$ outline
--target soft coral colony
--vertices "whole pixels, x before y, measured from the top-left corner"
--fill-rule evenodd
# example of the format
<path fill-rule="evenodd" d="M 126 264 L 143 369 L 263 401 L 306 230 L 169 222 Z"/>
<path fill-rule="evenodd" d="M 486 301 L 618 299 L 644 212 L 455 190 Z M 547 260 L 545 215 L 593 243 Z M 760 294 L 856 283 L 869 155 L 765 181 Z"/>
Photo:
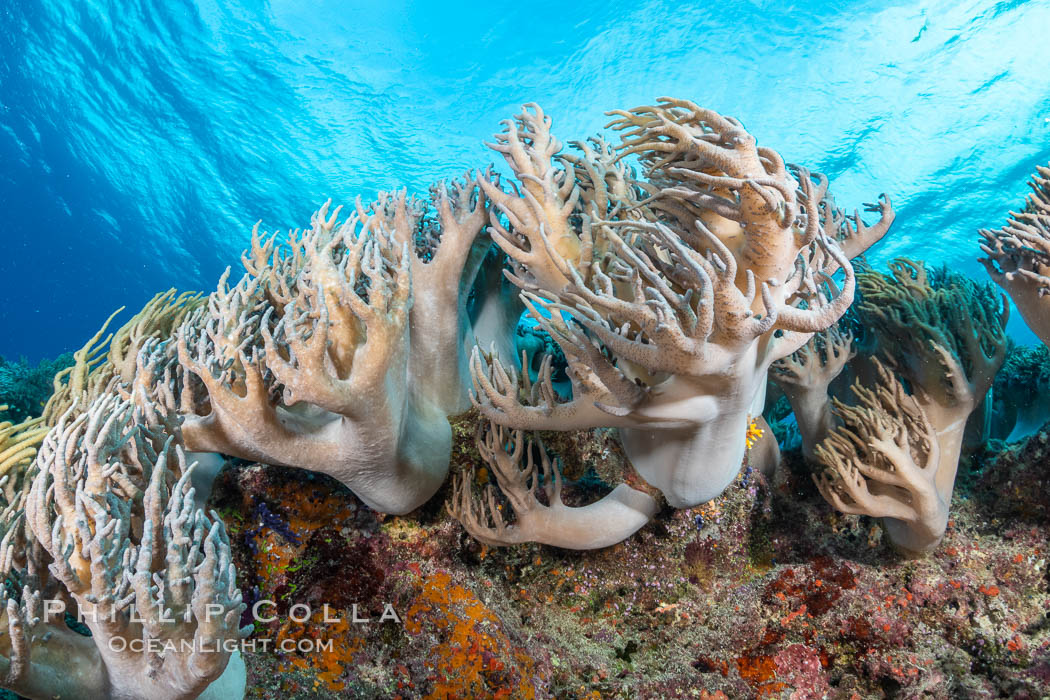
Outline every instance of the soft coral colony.
<path fill-rule="evenodd" d="M 887 199 L 880 204 L 881 220 L 869 228 L 857 216 L 851 224 L 827 203 L 827 180 L 787 166 L 775 151 L 759 147 L 738 122 L 684 101 L 666 99 L 657 105 L 618 113 L 611 126 L 624 134 L 621 149 L 610 149 L 600 140 L 578 146 L 581 155 L 562 155 L 550 132 L 550 120 L 535 106 L 507 125 L 494 148 L 503 153 L 519 184 L 511 194 L 484 184 L 494 201 L 492 234 L 512 262 L 514 280 L 535 320 L 554 338 L 567 358 L 572 397 L 563 401 L 552 385 L 548 362 L 535 380 L 475 348 L 472 365 L 480 412 L 494 423 L 514 428 L 560 430 L 605 426 L 618 428 L 628 457 L 642 479 L 674 507 L 690 507 L 716 498 L 740 472 L 751 418 L 762 414 L 768 368 L 837 320 L 854 300 L 855 276 L 850 260 L 886 233 L 894 216 Z M 528 499 L 529 511 L 511 503 L 519 522 L 542 521 L 529 527 L 532 540 L 581 548 L 596 546 L 583 537 L 567 545 L 561 530 L 603 502 L 574 511 Z M 622 485 L 607 496 L 609 516 L 595 534 L 605 540 L 628 536 L 657 509 L 654 499 Z M 491 540 L 501 530 L 518 539 L 485 500 L 472 499 L 462 483 L 454 509 L 471 532 Z M 635 156 L 648 177 L 635 179 L 624 157 Z M 511 492 L 522 487 L 501 482 Z M 841 284 L 832 278 L 841 269 Z"/>
<path fill-rule="evenodd" d="M 528 104 L 489 145 L 506 160 L 509 178 L 487 170 L 434 186 L 423 200 L 398 191 L 344 209 L 327 203 L 286 241 L 254 229 L 239 278 L 227 271 L 210 297 L 162 295 L 108 339 L 101 330 L 60 377 L 41 422 L 0 426 L 0 467 L 6 474 L 0 562 L 8 581 L 0 664 L 5 686 L 33 698 L 89 688 L 95 697 L 233 697 L 246 680 L 236 649 L 243 609 L 223 523 L 203 507 L 222 455 L 328 473 L 378 512 L 407 514 L 431 499 L 447 479 L 453 439 L 449 418 L 476 408 L 479 464 L 456 476 L 448 509 L 478 541 L 497 546 L 533 541 L 577 550 L 608 546 L 633 535 L 665 504 L 682 509 L 712 500 L 736 478 L 752 445 L 774 463 L 777 450 L 761 417 L 771 376 L 790 398 L 822 494 L 841 511 L 884 517 L 891 540 L 912 553 L 931 549 L 942 537 L 967 419 L 978 411 L 1003 357 L 1005 312 L 986 288 L 902 260 L 886 276 L 850 262 L 886 234 L 895 216 L 888 197 L 866 208 L 878 217 L 871 225 L 835 206 L 826 178 L 785 162 L 733 120 L 683 100 L 661 99 L 657 104 L 613 113 L 618 147 L 599 137 L 562 147 L 542 109 Z M 635 472 L 593 504 L 566 505 L 559 462 L 532 431 L 615 428 Z M 1009 286 L 1043 280 L 1038 248 L 1022 242 L 1047 231 L 1043 181 L 1029 210 L 1000 234 L 984 234 L 1003 272 L 997 280 L 1033 308 L 1043 296 Z M 554 354 L 518 357 L 515 341 L 523 311 L 556 345 L 568 381 L 559 381 Z M 92 636 L 77 635 L 43 603 L 59 599 L 87 619 Z M 131 638 L 174 642 L 132 652 Z M 856 382 L 853 399 L 831 388 L 848 379 Z M 877 339 L 858 354 L 860 326 Z"/>

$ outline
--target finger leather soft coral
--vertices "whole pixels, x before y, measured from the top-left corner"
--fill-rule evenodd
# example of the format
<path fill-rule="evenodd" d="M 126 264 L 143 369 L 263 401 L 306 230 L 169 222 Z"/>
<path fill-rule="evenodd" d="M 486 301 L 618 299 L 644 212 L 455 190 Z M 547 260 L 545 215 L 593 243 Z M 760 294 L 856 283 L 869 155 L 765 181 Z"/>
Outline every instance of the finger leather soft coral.
<path fill-rule="evenodd" d="M 646 494 L 623 484 L 618 485 L 611 493 L 594 503 L 580 507 L 568 507 L 561 501 L 562 479 L 558 460 L 551 461 L 542 442 L 527 438 L 522 430 L 510 430 L 490 423 L 479 426 L 476 443 L 481 456 L 490 467 L 516 518 L 510 525 L 503 516 L 492 483 L 486 487 L 484 497 L 478 498 L 473 495 L 471 485 L 477 476 L 473 468 L 456 478 L 449 510 L 475 538 L 484 543 L 495 546 L 535 542 L 571 549 L 597 549 L 622 541 L 644 526 L 658 509 L 656 501 Z M 547 503 L 539 501 L 541 492 Z"/>
<path fill-rule="evenodd" d="M 829 471 L 816 479 L 824 498 L 841 511 L 882 517 L 890 539 L 904 551 L 919 553 L 933 549 L 943 537 L 968 418 L 980 407 L 1005 356 L 1008 307 L 992 290 L 946 270 L 931 273 L 920 263 L 900 258 L 891 264 L 891 275 L 869 270 L 858 276 L 863 299 L 857 311 L 862 322 L 877 338 L 878 358 L 891 369 L 877 365 L 877 388 L 867 389 L 859 382 L 853 387 L 859 402 L 855 408 L 837 402 L 835 412 L 843 422 L 813 452 Z M 895 374 L 907 381 L 908 393 Z"/>
<path fill-rule="evenodd" d="M 988 256 L 980 260 L 993 280 L 1007 292 L 1029 327 L 1045 344 L 1050 345 L 1050 252 L 1050 166 L 1039 167 L 1029 184 L 1032 190 L 1026 200 L 1026 205 L 1021 212 L 1010 212 L 1009 224 L 998 230 L 980 230 L 983 241 L 981 249 Z"/>
<path fill-rule="evenodd" d="M 1009 343 L 1002 368 L 996 376 L 994 386 L 989 395 L 993 395 L 996 403 L 995 421 L 997 425 L 997 437 L 1004 438 L 1008 442 L 1016 442 L 1036 433 L 1050 418 L 1050 350 L 1046 345 L 1030 346 L 1020 346 Z"/>
<path fill-rule="evenodd" d="M 738 473 L 746 451 L 750 416 L 761 413 L 768 368 L 838 320 L 852 301 L 856 278 L 849 260 L 885 235 L 895 216 L 887 198 L 867 207 L 882 217 L 872 227 L 834 207 L 825 178 L 785 164 L 776 152 L 759 146 L 738 122 L 686 101 L 663 99 L 658 105 L 617 112 L 611 126 L 624 135 L 618 147 L 598 137 L 563 151 L 540 107 L 529 105 L 491 144 L 513 171 L 509 189 L 490 171 L 433 187 L 428 201 L 389 193 L 367 206 L 359 202 L 344 220 L 326 204 L 304 232 L 292 232 L 285 246 L 255 230 L 243 261 L 247 274 L 232 284 L 225 275 L 205 305 L 186 316 L 172 339 L 144 339 L 133 384 L 181 415 L 187 448 L 319 471 L 336 477 L 376 510 L 405 514 L 434 495 L 447 476 L 451 439 L 448 417 L 468 408 L 468 371 L 483 415 L 499 425 L 521 430 L 616 427 L 637 473 L 675 507 L 693 506 L 719 495 Z M 553 528 L 518 527 L 564 546 L 588 547 L 628 536 L 655 511 L 650 495 L 622 484 L 589 512 L 617 513 L 602 533 L 551 536 Z M 514 332 L 523 302 L 565 355 L 572 396 L 566 401 L 553 388 L 551 359 L 542 362 L 536 380 L 512 367 Z M 502 285 L 502 257 L 489 254 L 494 241 L 511 264 L 507 276 L 522 292 L 519 300 Z M 493 354 L 468 353 L 475 341 Z M 549 506 L 560 518 L 581 516 Z"/>
<path fill-rule="evenodd" d="M 859 383 L 853 384 L 857 405 L 835 402 L 835 413 L 842 423 L 815 448 L 815 455 L 828 469 L 813 476 L 820 491 L 836 509 L 848 514 L 860 514 L 885 518 L 889 534 L 894 543 L 908 551 L 921 552 L 938 545 L 946 527 L 951 497 L 951 485 L 946 491 L 938 486 L 950 471 L 953 482 L 958 455 L 948 443 L 943 446 L 938 432 L 918 399 L 906 393 L 900 381 L 888 370 L 878 364 L 879 383 L 870 390 Z"/>
<path fill-rule="evenodd" d="M 485 268 L 501 261 L 487 254 L 492 243 L 484 233 L 487 201 L 469 176 L 462 182 L 434 185 L 429 202 L 386 193 L 368 207 L 361 203 L 344 219 L 326 204 L 313 218 L 310 230 L 292 233 L 286 249 L 256 231 L 243 261 L 248 274 L 229 287 L 225 276 L 207 304 L 178 329 L 176 351 L 162 345 L 151 364 L 165 372 L 158 391 L 171 406 L 187 417 L 184 429 L 188 448 L 320 471 L 341 480 L 372 508 L 389 513 L 407 513 L 428 500 L 446 479 L 452 434 L 446 417 L 468 408 L 467 350 L 477 337 L 511 349 L 521 302 L 500 291 L 499 274 Z M 470 299 L 476 284 L 483 286 L 481 301 Z"/>
<path fill-rule="evenodd" d="M 0 489 L 9 502 L 21 487 L 25 474 L 48 430 L 43 424 L 43 418 L 33 418 L 16 424 L 9 421 L 0 422 Z M 6 407 L 0 404 L 0 411 Z"/>
<path fill-rule="evenodd" d="M 53 426 L 75 402 L 83 411 L 96 398 L 113 389 L 126 388 L 135 378 L 137 354 L 149 340 L 168 338 L 190 313 L 203 304 L 202 296 L 197 293 L 186 292 L 178 294 L 174 288 L 154 296 L 145 306 L 122 326 L 107 336 L 106 331 L 112 321 L 124 308 L 117 309 L 103 324 L 93 337 L 73 354 L 74 364 L 57 373 L 53 380 L 54 391 L 44 408 L 43 417 L 46 425 Z"/>
<path fill-rule="evenodd" d="M 852 302 L 855 282 L 850 259 L 884 236 L 895 216 L 887 198 L 874 207 L 882 216 L 871 228 L 837 210 L 828 198 L 826 179 L 786 165 L 776 151 L 758 146 L 739 122 L 683 100 L 661 99 L 657 105 L 616 112 L 610 126 L 624 135 L 616 149 L 599 139 L 573 145 L 579 153 L 564 153 L 551 132 L 551 119 L 531 104 L 497 136 L 493 148 L 504 156 L 515 177 L 509 192 L 482 178 L 481 183 L 491 200 L 493 237 L 510 258 L 531 314 L 564 350 L 572 386 L 572 398 L 563 401 L 553 389 L 549 363 L 535 382 L 501 358 L 475 351 L 472 367 L 480 410 L 495 423 L 521 429 L 569 430 L 602 426 L 618 427 L 630 461 L 642 477 L 676 507 L 696 506 L 719 495 L 738 473 L 745 453 L 749 416 L 761 413 L 768 368 L 835 322 Z M 645 172 L 642 179 L 627 165 L 634 158 Z M 830 277 L 842 270 L 841 285 Z"/>
<path fill-rule="evenodd" d="M 780 386 L 791 405 L 801 435 L 803 456 L 810 461 L 814 460 L 814 447 L 826 437 L 833 424 L 830 401 L 828 392 L 830 384 L 842 371 L 846 364 L 854 355 L 852 332 L 840 329 L 837 325 L 814 335 L 809 342 L 790 356 L 777 361 L 771 366 L 770 378 Z"/>
<path fill-rule="evenodd" d="M 32 699 L 85 697 L 130 700 L 240 697 L 245 689 L 245 668 L 237 652 L 225 645 L 238 642 L 249 631 L 238 628 L 243 609 L 223 523 L 198 509 L 176 421 L 145 404 L 134 406 L 115 395 L 104 395 L 81 412 L 73 405 L 46 437 L 22 486 L 0 516 L 0 572 L 11 586 L 0 591 L 4 631 L 0 651 L 0 684 Z M 84 621 L 92 636 L 83 636 L 68 626 L 54 602 L 69 604 L 66 612 Z"/>

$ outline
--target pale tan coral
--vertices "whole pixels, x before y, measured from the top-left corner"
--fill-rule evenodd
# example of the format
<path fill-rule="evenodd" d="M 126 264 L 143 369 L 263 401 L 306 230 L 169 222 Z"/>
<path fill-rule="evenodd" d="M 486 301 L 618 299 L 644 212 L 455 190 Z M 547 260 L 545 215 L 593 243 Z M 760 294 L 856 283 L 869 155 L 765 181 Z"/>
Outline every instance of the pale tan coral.
<path fill-rule="evenodd" d="M 509 193 L 485 187 L 503 218 L 494 218 L 495 240 L 516 263 L 515 277 L 537 322 L 559 343 L 568 361 L 573 396 L 566 401 L 555 393 L 548 366 L 534 383 L 498 359 L 487 360 L 476 350 L 473 365 L 479 407 L 493 422 L 517 428 L 562 430 L 606 426 L 619 427 L 626 451 L 637 471 L 676 507 L 696 505 L 721 493 L 740 469 L 750 416 L 760 414 L 768 367 L 838 319 L 852 301 L 855 276 L 840 243 L 847 240 L 854 255 L 884 234 L 894 218 L 888 199 L 877 206 L 883 218 L 874 227 L 852 224 L 826 200 L 827 182 L 798 167 L 792 172 L 775 151 L 759 147 L 739 122 L 686 101 L 663 98 L 658 105 L 617 112 L 611 126 L 624 135 L 614 160 L 597 148 L 571 157 L 560 155 L 549 117 L 530 105 L 497 138 L 496 149 L 505 155 L 517 181 Z M 620 166 L 626 156 L 637 156 L 648 177 L 638 180 Z M 841 286 L 829 276 L 842 269 Z"/>
<path fill-rule="evenodd" d="M 557 256 L 584 267 L 589 260 L 592 241 L 586 228 L 578 232 L 571 219 L 582 194 L 571 162 L 560 168 L 557 156 L 563 146 L 550 132 L 551 121 L 536 104 L 529 104 L 516 124 L 509 120 L 505 121 L 506 131 L 495 136 L 495 142 L 487 145 L 503 156 L 517 177 L 509 193 L 502 190 L 497 178 L 479 176 L 478 183 L 496 206 L 491 210 L 491 231 L 494 239 L 514 262 L 516 273 L 541 286 L 559 289 L 567 281 L 551 259 L 548 248 Z M 601 186 L 606 182 L 602 179 L 591 181 Z"/>
<path fill-rule="evenodd" d="M 817 458 L 839 475 L 836 481 L 821 480 L 822 492 L 835 508 L 882 517 L 890 539 L 905 551 L 924 552 L 936 546 L 943 535 L 968 419 L 979 408 L 1004 358 L 1008 306 L 987 290 L 960 276 L 942 271 L 935 285 L 922 263 L 901 259 L 891 264 L 891 276 L 872 271 L 858 275 L 864 298 L 859 310 L 861 322 L 878 338 L 880 359 L 907 381 L 910 395 L 890 372 L 878 364 L 878 390 L 854 388 L 859 400 L 857 408 L 836 404 L 836 413 L 843 421 L 815 451 Z"/>
<path fill-rule="evenodd" d="M 286 249 L 256 229 L 243 261 L 249 274 L 230 287 L 225 274 L 207 306 L 183 323 L 175 348 L 156 346 L 145 383 L 156 387 L 164 402 L 187 416 L 184 431 L 189 448 L 321 471 L 341 480 L 374 509 L 401 514 L 422 505 L 440 486 L 447 473 L 452 433 L 446 417 L 468 408 L 467 349 L 477 337 L 500 338 L 503 348 L 512 343 L 516 302 L 497 293 L 489 300 L 503 312 L 468 302 L 479 278 L 493 292 L 489 239 L 482 232 L 488 217 L 486 200 L 469 173 L 465 181 L 434 185 L 429 202 L 409 197 L 403 192 L 384 194 L 368 207 L 359 201 L 345 221 L 328 203 L 313 217 L 310 230 L 291 233 Z"/>
<path fill-rule="evenodd" d="M 856 354 L 852 347 L 853 334 L 836 326 L 815 334 L 808 343 L 791 355 L 776 362 L 771 366 L 770 378 L 778 384 L 790 402 L 802 439 L 802 451 L 806 459 L 813 460 L 815 446 L 826 437 L 833 426 L 829 392 L 830 384 L 842 371 L 850 359 Z"/>
<path fill-rule="evenodd" d="M 934 548 L 944 536 L 952 491 L 939 488 L 941 470 L 954 472 L 959 454 L 952 456 L 950 444 L 943 450 L 937 429 L 931 422 L 919 399 L 906 393 L 902 385 L 890 371 L 878 364 L 879 384 L 870 389 L 854 383 L 857 404 L 850 407 L 836 400 L 834 410 L 843 423 L 815 448 L 815 455 L 828 469 L 813 476 L 821 494 L 841 512 L 886 518 L 887 529 L 893 542 L 908 551 L 919 553 Z"/>
<path fill-rule="evenodd" d="M 863 299 L 858 308 L 859 319 L 877 339 L 880 358 L 955 418 L 961 411 L 963 420 L 981 403 L 1005 357 L 1005 327 L 1010 313 L 1005 297 L 999 298 L 990 285 L 979 285 L 968 278 L 945 271 L 939 273 L 941 278 L 936 284 L 921 262 L 900 258 L 890 263 L 890 276 L 871 270 L 857 276 Z M 967 388 L 960 390 L 957 375 L 961 375 Z"/>
<path fill-rule="evenodd" d="M 481 308 L 492 300 L 499 309 L 509 304 L 510 313 L 482 319 L 483 310 L 470 311 L 468 307 L 472 287 L 481 273 L 492 242 L 483 233 L 489 214 L 486 197 L 471 181 L 469 172 L 463 182 L 438 183 L 431 187 L 430 198 L 437 224 L 428 223 L 427 202 L 407 197 L 405 191 L 392 194 L 382 193 L 377 201 L 366 208 L 359 199 L 355 209 L 365 229 L 390 232 L 394 240 L 416 251 L 410 258 L 413 301 L 409 314 L 411 341 L 409 371 L 427 400 L 448 415 L 459 413 L 471 407 L 466 390 L 469 385 L 468 353 L 464 350 L 476 342 L 499 341 L 506 346 L 522 306 L 512 299 L 499 298 L 498 290 L 487 288 L 496 297 L 478 301 Z"/>
<path fill-rule="evenodd" d="M 1039 167 L 1029 183 L 1032 190 L 1027 197 L 1025 209 L 1020 212 L 1009 212 L 1010 219 L 1006 226 L 996 231 L 980 230 L 983 241 L 980 248 L 988 256 L 980 260 L 993 280 L 1008 293 L 1027 324 L 1045 344 L 1050 345 L 1050 244 L 1050 166 Z"/>
<path fill-rule="evenodd" d="M 622 483 L 596 502 L 580 507 L 568 507 L 561 501 L 562 480 L 559 463 L 550 459 L 542 442 L 528 438 L 523 430 L 511 430 L 484 420 L 478 427 L 476 445 L 515 515 L 515 521 L 508 524 L 491 481 L 485 486 L 483 497 L 474 496 L 473 487 L 477 472 L 472 468 L 456 477 L 448 510 L 474 538 L 489 545 L 498 546 L 535 542 L 571 549 L 595 549 L 612 545 L 632 535 L 652 518 L 658 509 L 656 501 L 646 494 Z M 541 492 L 546 503 L 540 501 Z"/>
<path fill-rule="evenodd" d="M 1 684 L 31 698 L 82 697 L 121 699 L 227 697 L 244 689 L 244 666 L 234 648 L 247 631 L 238 627 L 243 608 L 228 543 L 221 521 L 207 515 L 196 505 L 177 421 L 154 408 L 144 412 L 116 395 L 103 395 L 82 412 L 71 406 L 49 433 L 23 487 L 0 516 L 0 569 L 16 588 L 3 590 L 5 635 L 0 650 Z M 66 625 L 61 608 L 82 618 L 92 637 L 80 636 Z"/>

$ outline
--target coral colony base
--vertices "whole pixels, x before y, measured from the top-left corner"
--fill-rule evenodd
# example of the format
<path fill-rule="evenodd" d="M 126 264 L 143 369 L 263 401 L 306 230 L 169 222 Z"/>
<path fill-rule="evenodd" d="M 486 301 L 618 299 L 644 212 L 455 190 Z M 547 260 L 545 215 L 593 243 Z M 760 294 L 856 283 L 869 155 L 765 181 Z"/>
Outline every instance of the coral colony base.
<path fill-rule="evenodd" d="M 978 560 L 977 547 L 953 532 L 952 495 L 961 460 L 985 453 L 989 438 L 1031 434 L 1045 417 L 1036 398 L 1009 407 L 991 391 L 1000 367 L 1042 377 L 1046 354 L 1011 348 L 1005 335 L 1007 303 L 988 285 L 902 258 L 880 273 L 857 258 L 887 233 L 895 216 L 888 197 L 849 216 L 835 205 L 827 180 L 759 145 L 740 123 L 687 101 L 663 98 L 655 105 L 612 113 L 618 146 L 599 136 L 563 147 L 540 107 L 528 104 L 489 145 L 506 160 L 509 178 L 487 170 L 434 186 L 425 200 L 397 192 L 345 209 L 327 204 L 285 241 L 254 228 L 240 278 L 228 271 L 210 296 L 162 293 L 108 337 L 109 320 L 60 372 L 40 417 L 0 424 L 0 561 L 5 579 L 0 684 L 28 698 L 168 698 L 324 695 L 429 697 L 776 696 L 872 695 L 1002 691 L 1043 694 L 1011 668 L 1027 665 L 1050 680 L 1045 634 L 1028 625 L 1046 598 L 1039 530 L 1014 530 L 1016 556 L 993 544 L 994 577 L 963 601 L 958 563 Z M 1040 169 L 1026 207 L 1000 231 L 981 231 L 988 272 L 1043 341 L 1050 339 L 1050 170 Z M 924 617 L 925 643 L 898 620 L 910 601 L 943 609 Z M 825 500 L 843 514 L 879 517 L 882 529 L 817 508 L 806 473 Z M 802 444 L 782 462 L 774 432 L 785 437 L 791 413 Z M 933 658 L 972 660 L 970 671 L 930 667 Z M 1015 611 L 985 609 L 1003 586 Z M 460 537 L 434 502 L 442 503 L 478 545 Z M 1005 456 L 985 480 L 1006 480 L 1012 463 Z M 944 605 L 967 606 L 970 621 L 960 627 Z M 253 641 L 280 642 L 277 655 L 259 655 Z M 715 592 L 740 601 L 733 609 L 708 601 Z M 980 501 L 968 501 L 961 517 L 974 524 Z M 569 596 L 577 606 L 535 608 Z"/>

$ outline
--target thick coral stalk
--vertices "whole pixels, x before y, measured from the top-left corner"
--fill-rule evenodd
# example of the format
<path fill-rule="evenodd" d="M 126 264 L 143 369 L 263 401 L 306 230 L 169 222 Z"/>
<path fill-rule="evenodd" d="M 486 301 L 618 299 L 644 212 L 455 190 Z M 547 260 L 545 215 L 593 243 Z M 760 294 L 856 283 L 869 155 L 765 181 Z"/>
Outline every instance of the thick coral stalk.
<path fill-rule="evenodd" d="M 409 344 L 408 313 L 412 303 L 408 248 L 370 231 L 357 232 L 356 219 L 336 228 L 335 216 L 317 219 L 312 233 L 304 236 L 302 254 L 307 263 L 293 298 L 280 315 L 257 296 L 259 284 L 246 278 L 231 290 L 222 287 L 210 299 L 208 316 L 199 313 L 179 330 L 178 361 L 184 370 L 178 408 L 187 415 L 184 431 L 188 446 L 195 451 L 211 451 L 327 473 L 348 485 L 371 506 L 385 512 L 405 513 L 423 503 L 444 481 L 452 436 L 443 412 L 411 396 L 408 380 Z M 205 401 L 193 393 L 197 380 L 203 385 Z M 338 264 L 331 251 L 339 246 L 345 258 Z"/>
<path fill-rule="evenodd" d="M 491 241 L 488 236 L 481 235 L 489 217 L 485 195 L 473 182 L 469 171 L 463 182 L 439 183 L 432 186 L 430 200 L 436 210 L 434 221 L 428 221 L 427 202 L 408 197 L 404 191 L 394 194 L 381 194 L 377 202 L 366 208 L 358 199 L 357 210 L 363 229 L 390 232 L 395 241 L 416 252 L 410 258 L 413 302 L 409 311 L 410 334 L 414 341 L 410 343 L 409 371 L 413 382 L 419 385 L 422 394 L 448 416 L 468 409 L 470 405 L 466 390 L 469 385 L 468 355 L 464 350 L 474 344 L 477 329 L 471 321 L 467 307 L 472 288 L 485 264 Z M 481 342 L 500 339 L 512 333 L 516 318 L 503 318 L 501 324 L 485 328 L 493 333 L 492 338 L 482 332 Z"/>
<path fill-rule="evenodd" d="M 878 339 L 880 359 L 907 381 L 908 393 L 894 374 L 876 361 L 878 385 L 874 390 L 863 389 L 858 381 L 854 388 L 859 400 L 856 408 L 836 404 L 835 412 L 843 421 L 814 452 L 838 478 L 817 480 L 827 500 L 842 511 L 883 517 L 889 538 L 905 551 L 921 553 L 936 547 L 943 535 L 968 419 L 982 403 L 1005 356 L 1005 328 L 1008 306 L 988 289 L 947 271 L 928 272 L 920 263 L 902 259 L 891 264 L 891 276 L 872 271 L 859 275 L 864 300 L 859 309 L 859 318 Z"/>
<path fill-rule="evenodd" d="M 885 518 L 886 531 L 894 544 L 909 552 L 920 553 L 934 548 L 942 538 L 947 524 L 952 486 L 943 487 L 949 473 L 953 483 L 962 431 L 949 426 L 939 433 L 918 399 L 906 393 L 898 380 L 880 364 L 879 369 L 880 383 L 872 390 L 855 383 L 853 390 L 857 397 L 857 406 L 848 406 L 836 400 L 835 411 L 843 423 L 815 448 L 815 455 L 826 466 L 826 471 L 815 475 L 814 479 L 822 495 L 841 512 Z"/>

